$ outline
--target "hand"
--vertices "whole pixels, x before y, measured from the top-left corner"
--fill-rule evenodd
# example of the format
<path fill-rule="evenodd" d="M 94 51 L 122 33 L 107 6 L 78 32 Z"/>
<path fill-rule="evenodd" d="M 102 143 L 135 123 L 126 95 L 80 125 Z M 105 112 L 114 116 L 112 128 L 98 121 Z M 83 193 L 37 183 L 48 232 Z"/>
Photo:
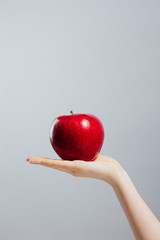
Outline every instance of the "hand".
<path fill-rule="evenodd" d="M 117 175 L 122 169 L 117 161 L 116 161 L 112 158 L 108 156 L 102 155 L 98 155 L 98 156 L 95 160 L 91 162 L 87 162 L 82 160 L 72 160 L 74 161 L 67 160 L 63 160 L 51 159 L 42 157 L 34 156 L 30 156 L 25 160 L 32 164 L 36 164 L 55 169 L 72 174 L 73 176 L 82 177 L 88 177 L 103 180 L 112 185 L 115 183 L 116 177 Z"/>
<path fill-rule="evenodd" d="M 28 157 L 26 160 L 32 164 L 36 164 L 48 167 L 62 171 L 66 172 L 78 177 L 89 177 L 98 179 L 103 180 L 111 185 L 113 188 L 122 207 L 130 225 L 134 235 L 137 240 L 147 239 L 151 239 L 155 240 L 160 239 L 160 223 L 145 203 L 138 193 L 127 173 L 123 169 L 119 164 L 119 163 L 109 156 L 99 155 L 95 160 L 91 162 L 87 162 L 80 160 L 75 160 L 71 161 L 67 160 L 58 160 L 41 157 L 33 156 Z"/>

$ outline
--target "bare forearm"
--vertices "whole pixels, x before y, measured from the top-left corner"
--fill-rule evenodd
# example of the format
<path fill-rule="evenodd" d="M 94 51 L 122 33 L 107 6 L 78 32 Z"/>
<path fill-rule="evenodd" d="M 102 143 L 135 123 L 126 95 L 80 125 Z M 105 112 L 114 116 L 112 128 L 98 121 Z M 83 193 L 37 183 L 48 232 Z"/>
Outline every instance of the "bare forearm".
<path fill-rule="evenodd" d="M 159 240 L 160 238 L 160 223 L 149 208 L 148 207 L 139 194 L 136 189 L 126 172 L 122 169 L 121 168 L 118 172 L 117 177 L 118 178 L 114 179 L 113 188 L 115 192 L 123 210 L 127 218 L 134 235 L 137 240 Z"/>
<path fill-rule="evenodd" d="M 40 157 L 32 156 L 28 157 L 26 160 L 33 164 L 37 164 L 41 165 L 69 173 L 75 176 L 84 177 L 89 177 L 99 179 L 105 181 L 112 186 L 125 213 L 136 239 L 139 240 L 160 240 L 160 224 L 154 215 L 145 203 L 138 193 L 129 177 L 119 164 L 119 163 L 112 158 L 108 156 L 103 155 L 99 155 L 93 162 L 86 162 L 79 160 L 72 161 L 64 160 L 63 161 L 54 159 L 49 159 Z"/>

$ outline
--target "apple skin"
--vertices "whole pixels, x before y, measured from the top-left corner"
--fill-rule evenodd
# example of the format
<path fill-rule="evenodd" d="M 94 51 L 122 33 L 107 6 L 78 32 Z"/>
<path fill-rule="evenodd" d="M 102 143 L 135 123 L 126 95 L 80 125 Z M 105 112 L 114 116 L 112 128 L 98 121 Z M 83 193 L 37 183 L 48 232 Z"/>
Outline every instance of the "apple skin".
<path fill-rule="evenodd" d="M 101 121 L 95 116 L 91 114 L 73 114 L 71 115 L 66 115 L 60 116 L 54 119 L 50 127 L 50 133 L 49 135 L 51 144 L 56 153 L 64 160 L 76 160 L 93 161 L 98 155 L 101 149 L 104 139 L 104 129 Z"/>

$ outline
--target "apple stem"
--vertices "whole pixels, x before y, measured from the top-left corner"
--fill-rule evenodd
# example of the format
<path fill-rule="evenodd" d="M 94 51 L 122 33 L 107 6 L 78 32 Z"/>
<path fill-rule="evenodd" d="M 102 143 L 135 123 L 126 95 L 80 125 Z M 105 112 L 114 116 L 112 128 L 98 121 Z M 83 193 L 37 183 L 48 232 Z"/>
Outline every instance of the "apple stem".
<path fill-rule="evenodd" d="M 71 109 L 70 113 L 73 115 L 73 111 Z"/>

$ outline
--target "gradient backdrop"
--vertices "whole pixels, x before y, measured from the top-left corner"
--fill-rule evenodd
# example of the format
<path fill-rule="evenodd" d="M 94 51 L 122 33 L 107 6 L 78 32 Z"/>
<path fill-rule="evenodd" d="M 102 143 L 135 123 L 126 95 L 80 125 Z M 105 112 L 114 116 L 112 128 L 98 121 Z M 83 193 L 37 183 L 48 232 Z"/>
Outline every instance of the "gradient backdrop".
<path fill-rule="evenodd" d="M 5 240 L 121 240 L 134 239 L 126 218 L 114 193 L 110 186 L 98 180 L 86 178 L 77 178 L 55 170 L 34 165 L 30 165 L 24 161 L 28 155 L 36 155 L 57 158 L 49 142 L 49 128 L 53 119 L 60 115 L 68 115 L 71 109 L 76 113 L 93 113 L 102 120 L 105 130 L 105 139 L 101 153 L 111 156 L 120 162 L 131 178 L 139 192 L 156 216 L 160 219 L 160 152 L 159 148 L 160 130 L 160 81 L 160 13 L 160 2 L 155 0 L 114 1 L 96 0 L 66 1 L 42 0 L 18 1 L 0 0 L 0 114 L 1 118 L 0 131 L 0 239 Z"/>

